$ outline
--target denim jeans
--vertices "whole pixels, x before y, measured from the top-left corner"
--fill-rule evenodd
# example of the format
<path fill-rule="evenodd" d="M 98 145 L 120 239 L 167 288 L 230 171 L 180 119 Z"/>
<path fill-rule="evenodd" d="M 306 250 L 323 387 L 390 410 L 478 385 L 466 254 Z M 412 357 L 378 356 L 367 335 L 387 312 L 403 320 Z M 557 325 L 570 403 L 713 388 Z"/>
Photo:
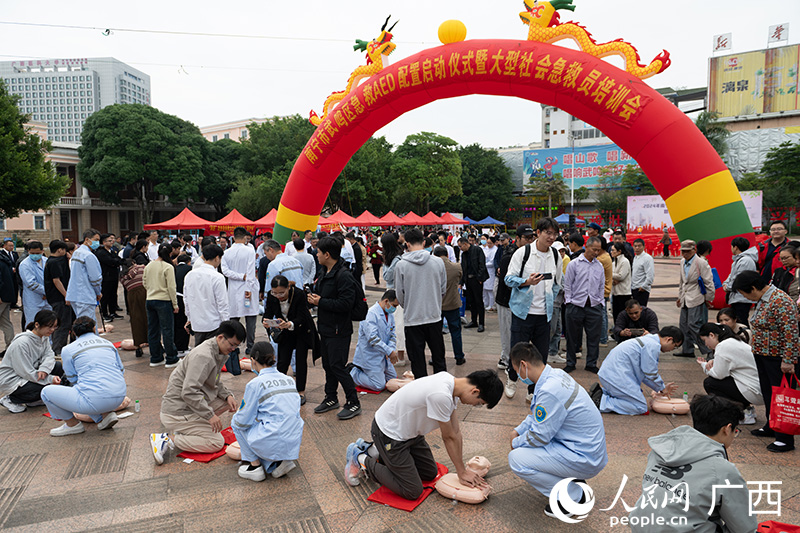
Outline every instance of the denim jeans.
<path fill-rule="evenodd" d="M 158 363 L 164 359 L 163 352 L 166 351 L 166 362 L 169 364 L 178 363 L 177 351 L 174 341 L 174 328 L 173 307 L 171 301 L 155 300 L 146 300 L 146 308 L 148 324 L 148 339 L 151 363 Z M 163 339 L 163 349 L 162 346 L 162 337 Z"/>
<path fill-rule="evenodd" d="M 459 308 L 447 311 L 442 311 L 442 315 L 446 322 L 451 338 L 455 358 L 457 361 L 463 359 L 464 355 L 462 345 L 462 336 L 460 316 L 460 310 Z"/>
<path fill-rule="evenodd" d="M 605 297 L 602 312 L 602 328 L 600 334 L 600 343 L 604 344 L 608 343 L 608 330 L 609 332 L 608 323 L 608 310 L 609 298 Z"/>

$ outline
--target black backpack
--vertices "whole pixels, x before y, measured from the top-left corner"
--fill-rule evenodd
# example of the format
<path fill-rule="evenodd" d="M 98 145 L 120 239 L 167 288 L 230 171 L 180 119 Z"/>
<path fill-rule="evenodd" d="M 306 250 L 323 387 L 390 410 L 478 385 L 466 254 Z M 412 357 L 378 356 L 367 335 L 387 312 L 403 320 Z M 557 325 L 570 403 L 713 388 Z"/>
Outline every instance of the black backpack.
<path fill-rule="evenodd" d="M 525 266 L 530 256 L 531 252 L 530 250 L 531 244 L 526 244 L 524 250 L 523 261 L 520 270 L 519 277 L 522 277 Z M 552 251 L 556 268 L 558 267 L 559 252 L 553 247 L 550 247 L 551 251 Z"/>
<path fill-rule="evenodd" d="M 350 317 L 351 321 L 361 321 L 365 320 L 369 308 L 365 294 L 361 285 L 358 281 L 354 279 L 355 293 L 354 302 L 350 312 Z M 337 278 L 345 270 L 340 268 L 340 273 L 337 273 Z"/>

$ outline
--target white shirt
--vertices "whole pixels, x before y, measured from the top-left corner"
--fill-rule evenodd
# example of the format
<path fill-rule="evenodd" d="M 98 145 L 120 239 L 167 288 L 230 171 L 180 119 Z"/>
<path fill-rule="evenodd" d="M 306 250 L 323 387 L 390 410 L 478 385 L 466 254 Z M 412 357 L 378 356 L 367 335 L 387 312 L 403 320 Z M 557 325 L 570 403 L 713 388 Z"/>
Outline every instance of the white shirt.
<path fill-rule="evenodd" d="M 258 297 L 259 285 L 257 277 L 255 261 L 255 249 L 251 246 L 240 243 L 235 243 L 224 253 L 221 265 L 223 275 L 228 278 L 228 290 L 230 313 L 233 317 L 253 316 L 258 314 Z M 249 308 L 245 304 L 245 294 L 248 290 L 251 294 Z M 246 280 L 242 279 L 246 276 Z"/>
<path fill-rule="evenodd" d="M 216 270 L 213 266 L 201 261 L 186 275 L 184 282 L 183 295 L 187 319 L 192 325 L 192 329 L 196 332 L 206 332 L 215 331 L 223 321 L 230 320 L 228 295 L 225 282 L 225 277 Z"/>
<path fill-rule="evenodd" d="M 719 380 L 724 379 L 729 376 L 733 378 L 738 390 L 751 403 L 757 405 L 763 405 L 764 401 L 762 396 L 759 378 L 751 346 L 744 342 L 737 339 L 729 338 L 720 342 L 715 349 L 712 369 L 707 369 L 707 362 L 701 365 L 707 375 Z"/>
<path fill-rule="evenodd" d="M 290 256 L 294 256 L 300 252 L 294 248 L 294 244 L 293 241 L 288 241 L 285 246 L 285 253 Z M 310 242 L 305 241 L 304 247 L 304 251 L 307 251 L 311 246 Z"/>
<path fill-rule="evenodd" d="M 349 241 L 345 239 L 343 248 L 341 252 L 341 258 L 352 265 L 355 263 L 355 258 L 353 249 L 352 245 Z"/>
<path fill-rule="evenodd" d="M 455 381 L 454 376 L 446 372 L 439 373 L 412 381 L 391 395 L 376 412 L 375 421 L 383 433 L 393 440 L 406 441 L 433 431 L 439 427 L 439 422 L 448 422 L 457 406 L 458 400 L 453 396 Z"/>
<path fill-rule="evenodd" d="M 159 245 L 158 243 L 152 244 L 154 243 L 149 243 L 148 245 L 147 254 L 148 257 L 151 261 L 155 261 L 158 257 L 158 251 Z"/>
<path fill-rule="evenodd" d="M 192 261 L 198 257 L 199 255 L 196 249 L 190 244 L 186 245 L 181 246 L 181 253 L 185 253 L 189 255 Z"/>
<path fill-rule="evenodd" d="M 651 291 L 652 286 L 654 279 L 654 261 L 652 256 L 645 252 L 634 256 L 631 280 L 631 289 L 636 290 L 642 288 L 647 291 Z"/>
<path fill-rule="evenodd" d="M 549 248 L 544 252 L 539 251 L 535 244 L 531 245 L 532 252 L 529 261 L 533 260 L 536 267 L 533 272 L 540 273 L 544 273 L 548 272 L 555 273 L 555 268 L 553 264 L 553 250 Z M 533 287 L 533 299 L 528 314 L 541 315 L 546 315 L 546 289 L 549 285 L 546 281 L 548 280 L 543 280 Z"/>

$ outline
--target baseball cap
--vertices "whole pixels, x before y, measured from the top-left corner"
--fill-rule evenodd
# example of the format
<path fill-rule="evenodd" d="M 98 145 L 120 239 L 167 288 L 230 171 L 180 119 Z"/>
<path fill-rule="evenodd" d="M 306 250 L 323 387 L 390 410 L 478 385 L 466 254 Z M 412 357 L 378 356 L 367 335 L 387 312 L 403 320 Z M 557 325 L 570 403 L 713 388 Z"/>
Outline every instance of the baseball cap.
<path fill-rule="evenodd" d="M 520 224 L 517 228 L 516 232 L 517 236 L 530 236 L 534 234 L 534 232 L 532 228 L 529 224 Z"/>
<path fill-rule="evenodd" d="M 552 247 L 558 251 L 564 249 L 564 244 L 559 241 L 555 241 L 552 246 Z"/>
<path fill-rule="evenodd" d="M 588 227 L 592 228 L 599 232 L 600 231 L 602 230 L 601 226 L 594 222 L 592 222 L 588 224 Z"/>
<path fill-rule="evenodd" d="M 510 239 L 510 235 L 507 233 L 501 233 L 499 236 L 499 240 L 508 239 Z"/>
<path fill-rule="evenodd" d="M 681 242 L 681 250 L 691 250 L 696 249 L 696 242 L 693 240 L 688 240 L 688 239 Z"/>
<path fill-rule="evenodd" d="M 7 237 L 3 239 L 3 242 L 6 242 L 13 241 L 13 238 L 9 237 Z"/>

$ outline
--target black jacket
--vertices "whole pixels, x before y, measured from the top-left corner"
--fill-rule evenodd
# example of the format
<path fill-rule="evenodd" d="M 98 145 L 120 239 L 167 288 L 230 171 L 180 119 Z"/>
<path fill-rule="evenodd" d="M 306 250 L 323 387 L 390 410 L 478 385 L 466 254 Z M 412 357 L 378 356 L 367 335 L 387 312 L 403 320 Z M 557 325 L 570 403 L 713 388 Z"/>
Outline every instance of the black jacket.
<path fill-rule="evenodd" d="M 649 308 L 643 306 L 639 320 L 633 321 L 628 315 L 626 310 L 621 311 L 615 319 L 615 325 L 613 329 L 613 336 L 619 342 L 629 338 L 621 338 L 619 334 L 623 329 L 643 329 L 647 332 L 644 334 L 655 334 L 659 332 L 659 324 L 657 314 Z"/>
<path fill-rule="evenodd" d="M 4 303 L 13 303 L 17 301 L 17 297 L 16 288 L 14 282 L 14 277 L 10 261 L 2 260 L 4 261 L 0 261 L 0 300 Z"/>
<path fill-rule="evenodd" d="M 104 247 L 100 247 L 94 252 L 100 263 L 103 281 L 116 281 L 119 279 L 120 267 L 122 263 L 122 260 L 113 250 L 109 251 Z"/>
<path fill-rule="evenodd" d="M 320 296 L 318 307 L 318 322 L 317 326 L 320 336 L 327 337 L 349 338 L 352 334 L 353 328 L 350 313 L 353 307 L 355 298 L 355 280 L 352 273 L 345 265 L 344 260 L 340 258 L 336 264 L 330 271 L 326 272 L 323 266 L 323 272 L 317 280 L 314 292 Z"/>
<path fill-rule="evenodd" d="M 467 278 L 477 278 L 481 283 L 489 278 L 485 263 L 485 255 L 483 251 L 479 246 L 471 245 L 467 251 L 462 253 L 461 259 L 462 273 L 463 273 L 462 284 L 466 284 Z"/>
<path fill-rule="evenodd" d="M 314 322 L 310 314 L 305 293 L 302 289 L 295 287 L 289 287 L 289 298 L 290 304 L 286 317 L 281 312 L 280 301 L 268 291 L 267 294 L 265 308 L 263 318 L 281 318 L 294 323 L 294 331 L 283 330 L 279 338 L 279 343 L 289 342 L 291 344 L 295 343 L 298 337 L 302 337 L 310 348 L 313 344 L 315 328 Z"/>
<path fill-rule="evenodd" d="M 354 262 L 352 266 L 352 270 L 355 278 L 360 280 L 360 277 L 363 273 L 363 255 L 360 247 L 358 243 L 354 243 L 352 247 L 353 248 Z"/>
<path fill-rule="evenodd" d="M 505 307 L 509 307 L 510 298 L 512 291 L 512 289 L 506 285 L 504 279 L 507 274 L 509 265 L 514 253 L 516 252 L 517 248 L 510 245 L 508 245 L 504 250 L 503 254 L 500 260 L 498 270 L 497 293 L 495 299 L 496 303 Z"/>

